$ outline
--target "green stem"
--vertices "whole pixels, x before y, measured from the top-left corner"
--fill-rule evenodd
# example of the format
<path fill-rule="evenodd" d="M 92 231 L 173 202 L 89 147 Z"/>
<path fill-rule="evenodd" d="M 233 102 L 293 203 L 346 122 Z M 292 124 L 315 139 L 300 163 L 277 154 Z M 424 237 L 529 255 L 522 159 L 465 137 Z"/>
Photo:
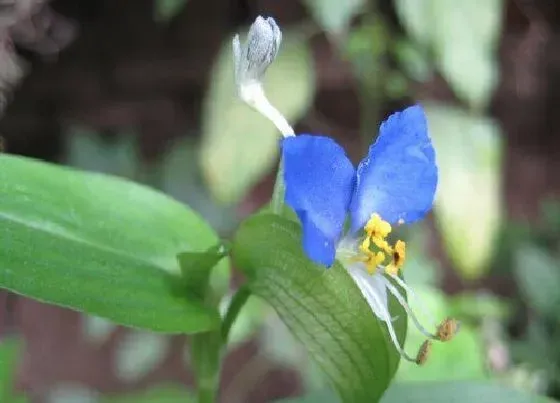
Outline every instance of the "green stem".
<path fill-rule="evenodd" d="M 234 295 L 229 306 L 225 316 L 222 322 L 221 333 L 223 344 L 227 343 L 228 337 L 231 329 L 240 311 L 247 301 L 251 294 L 250 290 L 246 286 L 242 286 Z"/>
<path fill-rule="evenodd" d="M 190 343 L 191 351 L 191 359 L 193 368 L 197 381 L 197 399 L 198 403 L 215 403 L 219 384 L 220 360 L 222 349 L 227 342 L 228 335 L 239 313 L 251 294 L 247 287 L 242 286 L 233 297 L 227 312 L 222 323 L 221 329 L 217 331 L 207 332 L 194 335 Z"/>
<path fill-rule="evenodd" d="M 271 202 L 272 210 L 275 214 L 282 215 L 284 203 L 285 193 L 285 186 L 283 174 L 284 174 L 284 163 L 283 159 L 280 159 L 279 167 L 274 188 Z"/>
<path fill-rule="evenodd" d="M 197 395 L 199 403 L 215 403 L 219 384 L 220 359 L 222 347 L 222 340 L 220 331 L 214 331 L 194 335 L 191 341 L 191 358 L 194 372 L 196 376 L 197 384 Z"/>
<path fill-rule="evenodd" d="M 199 383 L 199 387 L 197 393 L 197 401 L 200 403 L 215 403 L 216 401 L 216 388 L 212 385 L 214 384 L 209 384 L 208 387 L 201 386 L 200 381 Z"/>

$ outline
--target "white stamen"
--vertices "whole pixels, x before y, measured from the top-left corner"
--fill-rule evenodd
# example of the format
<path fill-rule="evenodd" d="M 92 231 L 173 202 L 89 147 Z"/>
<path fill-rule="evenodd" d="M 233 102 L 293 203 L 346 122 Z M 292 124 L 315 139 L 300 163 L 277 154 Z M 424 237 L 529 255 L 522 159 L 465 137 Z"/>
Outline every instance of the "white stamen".
<path fill-rule="evenodd" d="M 401 346 L 396 335 L 387 306 L 386 293 L 385 296 L 385 302 L 381 299 L 375 283 L 382 274 L 375 274 L 372 276 L 367 275 L 364 271 L 352 270 L 350 272 L 354 280 L 362 292 L 376 316 L 377 316 L 386 323 L 391 340 L 400 355 L 407 360 L 412 362 L 416 362 L 416 359 L 409 356 Z"/>
<path fill-rule="evenodd" d="M 389 308 L 385 305 L 379 306 L 377 302 L 369 297 L 369 293 L 368 289 L 372 288 L 381 301 L 387 301 L 387 292 L 383 284 L 381 284 L 373 277 L 367 273 L 363 263 L 355 263 L 347 267 L 349 272 L 370 306 L 374 314 L 381 320 L 385 321 L 389 319 L 384 316 L 384 312 Z"/>
<path fill-rule="evenodd" d="M 406 284 L 398 275 L 388 274 L 396 283 L 406 291 L 408 297 L 414 300 L 414 302 L 418 307 L 422 313 L 422 315 L 429 319 L 431 323 L 434 327 L 436 326 L 436 322 L 435 322 L 433 313 L 429 310 L 418 296 L 411 287 Z"/>
<path fill-rule="evenodd" d="M 436 335 L 431 333 L 424 328 L 421 324 L 412 310 L 408 304 L 405 299 L 394 285 L 390 283 L 390 281 L 384 277 L 381 278 L 383 282 L 387 288 L 395 297 L 398 301 L 400 305 L 404 308 L 407 314 L 413 321 L 419 331 L 427 337 L 433 339 L 437 339 Z"/>

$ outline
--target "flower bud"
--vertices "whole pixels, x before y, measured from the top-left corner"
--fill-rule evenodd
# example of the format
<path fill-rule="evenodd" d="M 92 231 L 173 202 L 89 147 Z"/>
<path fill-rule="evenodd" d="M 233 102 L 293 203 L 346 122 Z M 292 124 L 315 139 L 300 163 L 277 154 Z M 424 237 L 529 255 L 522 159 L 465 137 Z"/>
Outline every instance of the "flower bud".
<path fill-rule="evenodd" d="M 240 43 L 239 35 L 235 35 L 232 42 L 236 85 L 239 98 L 272 122 L 285 137 L 294 135 L 293 129 L 282 114 L 268 101 L 262 83 L 264 73 L 277 56 L 282 39 L 282 34 L 273 17 L 264 18 L 259 16 L 251 26 L 244 45 Z"/>
<path fill-rule="evenodd" d="M 241 46 L 239 35 L 235 35 L 233 39 L 233 48 L 236 84 L 240 89 L 244 86 L 261 81 L 266 70 L 276 57 L 278 53 L 282 38 L 282 34 L 278 26 L 272 17 L 265 18 L 258 16 L 250 28 L 245 43 Z"/>

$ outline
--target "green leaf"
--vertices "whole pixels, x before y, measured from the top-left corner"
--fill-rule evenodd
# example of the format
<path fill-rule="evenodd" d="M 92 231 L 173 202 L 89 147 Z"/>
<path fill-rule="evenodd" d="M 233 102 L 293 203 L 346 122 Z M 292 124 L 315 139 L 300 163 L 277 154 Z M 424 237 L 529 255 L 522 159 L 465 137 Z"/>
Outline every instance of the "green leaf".
<path fill-rule="evenodd" d="M 387 336 L 384 325 L 375 317 L 365 299 L 347 272 L 338 262 L 328 270 L 309 261 L 303 253 L 301 246 L 301 231 L 298 224 L 275 215 L 260 214 L 250 218 L 242 224 L 233 241 L 232 254 L 236 266 L 243 270 L 248 278 L 248 286 L 254 294 L 266 300 L 275 310 L 294 335 L 305 345 L 311 356 L 326 374 L 345 402 L 376 401 L 387 387 L 397 368 L 400 358 Z M 397 333 L 403 340 L 406 330 L 406 321 L 396 320 Z M 406 317 L 405 312 L 392 309 L 393 316 Z"/>
<path fill-rule="evenodd" d="M 182 282 L 185 292 L 189 295 L 197 295 L 200 299 L 204 299 L 207 294 L 207 290 L 209 285 L 212 269 L 228 254 L 228 248 L 226 245 L 218 244 L 204 252 L 182 252 L 177 256 L 182 274 Z M 227 290 L 227 283 L 220 285 L 216 296 L 220 299 Z M 222 273 L 221 278 L 225 279 L 229 279 L 228 275 Z"/>
<path fill-rule="evenodd" d="M 517 403 L 541 403 L 552 402 L 552 400 L 542 397 L 528 394 L 524 392 L 489 382 L 479 382 L 456 381 L 450 382 L 402 383 L 393 384 L 381 400 L 381 403 L 467 403 L 475 402 L 478 403 L 494 403 L 498 402 Z"/>
<path fill-rule="evenodd" d="M 496 53 L 497 42 L 501 31 L 501 21 L 503 6 L 502 0 L 480 0 L 464 1 L 457 4 L 448 0 L 396 0 L 396 9 L 405 27 L 421 45 L 428 46 L 434 50 L 437 64 L 443 75 L 459 97 L 474 109 L 482 109 L 487 106 L 497 82 L 498 72 Z"/>
<path fill-rule="evenodd" d="M 363 9 L 365 4 L 365 0 L 348 0 L 335 2 L 331 1 L 317 0 L 305 0 L 304 2 L 310 11 L 314 18 L 323 28 L 329 35 L 337 39 L 346 35 L 353 17 L 359 14 Z"/>
<path fill-rule="evenodd" d="M 29 400 L 23 395 L 17 395 L 14 390 L 14 380 L 18 362 L 21 344 L 18 340 L 10 338 L 5 338 L 0 340 L 0 402 L 16 402 L 24 403 Z"/>
<path fill-rule="evenodd" d="M 121 395 L 119 395 L 102 398 L 99 403 L 175 403 L 179 402 L 186 403 L 195 403 L 196 401 L 193 394 L 186 387 L 175 385 L 163 385 L 144 391 Z"/>
<path fill-rule="evenodd" d="M 277 157 L 279 145 L 279 134 L 273 124 L 243 103 L 237 98 L 234 80 L 231 43 L 229 40 L 222 49 L 214 67 L 211 77 L 211 87 L 205 99 L 202 128 L 203 138 L 200 158 L 204 177 L 213 195 L 222 203 L 235 203 L 244 196 L 248 189 L 263 177 L 272 167 Z M 264 84 L 266 93 L 271 103 L 292 123 L 303 116 L 314 95 L 314 71 L 307 42 L 287 32 L 284 37 L 278 58 L 267 71 Z"/>
<path fill-rule="evenodd" d="M 458 109 L 434 104 L 425 105 L 430 130 L 436 151 L 439 170 L 439 181 L 435 205 L 435 215 L 446 249 L 454 264 L 465 279 L 477 279 L 485 273 L 493 256 L 502 221 L 503 202 L 502 197 L 502 174 L 501 170 L 502 142 L 497 124 L 491 119 L 469 115 Z"/>
<path fill-rule="evenodd" d="M 1 155 L 0 160 L 0 240 L 3 252 L 0 256 L 0 286 L 25 296 L 107 318 L 120 324 L 171 333 L 198 332 L 219 327 L 219 315 L 217 311 L 204 306 L 200 300 L 188 295 L 175 295 L 172 285 L 179 281 L 180 271 L 176 257 L 179 252 L 204 250 L 217 243 L 217 237 L 202 219 L 180 203 L 146 187 L 105 175 L 85 173 L 20 157 Z"/>
<path fill-rule="evenodd" d="M 538 312 L 543 314 L 551 318 L 559 318 L 560 296 L 558 292 L 560 288 L 560 265 L 557 259 L 544 251 L 535 247 L 526 246 L 516 250 L 515 257 L 514 272 L 521 291 L 525 296 L 530 306 Z"/>
<path fill-rule="evenodd" d="M 155 8 L 155 15 L 154 17 L 156 21 L 163 21 L 163 22 L 171 20 L 174 17 L 181 11 L 187 2 L 187 0 L 156 0 L 154 4 Z"/>

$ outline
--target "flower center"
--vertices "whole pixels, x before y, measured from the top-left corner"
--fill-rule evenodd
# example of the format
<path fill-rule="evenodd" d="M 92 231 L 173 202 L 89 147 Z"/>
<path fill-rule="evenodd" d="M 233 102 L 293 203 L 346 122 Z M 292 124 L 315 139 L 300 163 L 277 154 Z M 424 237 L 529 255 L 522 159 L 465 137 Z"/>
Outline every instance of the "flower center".
<path fill-rule="evenodd" d="M 394 245 L 389 244 L 387 239 L 392 230 L 391 226 L 388 222 L 383 220 L 378 214 L 374 213 L 364 227 L 365 237 L 358 247 L 361 253 L 357 260 L 364 262 L 369 274 L 374 274 L 378 266 L 385 264 L 389 261 L 385 268 L 385 272 L 392 275 L 397 275 L 404 264 L 406 255 L 406 246 L 405 242 L 398 239 Z"/>

